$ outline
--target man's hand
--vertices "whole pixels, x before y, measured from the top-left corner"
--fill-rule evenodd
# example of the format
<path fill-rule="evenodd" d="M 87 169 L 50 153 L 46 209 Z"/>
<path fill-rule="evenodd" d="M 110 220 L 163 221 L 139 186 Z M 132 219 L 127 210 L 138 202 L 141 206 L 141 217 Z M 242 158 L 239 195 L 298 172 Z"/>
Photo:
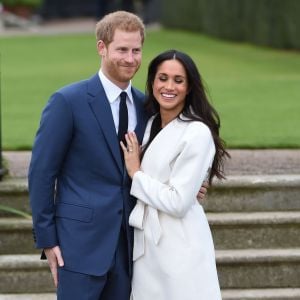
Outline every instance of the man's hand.
<path fill-rule="evenodd" d="M 54 282 L 56 288 L 58 284 L 58 266 L 62 267 L 63 265 L 64 267 L 64 263 L 59 246 L 56 246 L 52 248 L 45 248 L 44 251 L 47 258 L 48 262 L 52 275 Z"/>
<path fill-rule="evenodd" d="M 202 202 L 204 200 L 207 193 L 207 189 L 209 188 L 209 183 L 206 181 L 204 181 L 197 195 L 197 198 L 199 202 Z"/>

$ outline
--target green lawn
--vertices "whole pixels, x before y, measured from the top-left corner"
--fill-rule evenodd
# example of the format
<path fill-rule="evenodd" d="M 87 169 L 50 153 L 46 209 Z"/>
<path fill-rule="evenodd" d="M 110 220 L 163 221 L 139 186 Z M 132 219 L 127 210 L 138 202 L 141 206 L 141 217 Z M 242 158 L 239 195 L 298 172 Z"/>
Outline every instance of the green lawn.
<path fill-rule="evenodd" d="M 300 148 L 300 53 L 256 47 L 251 45 L 227 42 L 214 39 L 199 34 L 180 31 L 161 30 L 148 32 L 143 53 L 143 64 L 134 81 L 134 85 L 143 90 L 145 85 L 146 68 L 151 58 L 163 50 L 174 48 L 185 51 L 194 58 L 207 85 L 210 96 L 221 117 L 222 125 L 221 133 L 230 148 Z M 62 86 L 73 81 L 81 80 L 97 72 L 100 64 L 96 50 L 94 36 L 90 35 L 33 37 L 18 37 L 0 38 L 2 90 L 2 125 L 3 147 L 7 149 L 27 149 L 31 147 L 38 124 L 42 109 L 51 93 Z"/>

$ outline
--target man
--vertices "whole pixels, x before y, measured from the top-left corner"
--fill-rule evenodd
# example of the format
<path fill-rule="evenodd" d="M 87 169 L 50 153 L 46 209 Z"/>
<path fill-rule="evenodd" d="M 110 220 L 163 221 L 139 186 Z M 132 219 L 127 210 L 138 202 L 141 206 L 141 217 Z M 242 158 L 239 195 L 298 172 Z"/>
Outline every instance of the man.
<path fill-rule="evenodd" d="M 29 171 L 29 188 L 36 244 L 37 248 L 44 248 L 57 290 L 57 298 L 65 300 L 106 300 L 129 300 L 132 263 L 132 230 L 128 224 L 128 217 L 135 203 L 130 196 L 130 181 L 125 169 L 118 140 L 124 138 L 121 128 L 124 124 L 124 103 L 121 98 L 125 101 L 126 118 L 125 122 L 126 130 L 135 131 L 141 143 L 147 119 L 143 107 L 144 95 L 132 86 L 130 81 L 140 67 L 144 37 L 144 24 L 135 14 L 119 11 L 107 15 L 96 24 L 97 49 L 102 61 L 99 73 L 89 79 L 64 87 L 52 95 L 42 115 L 40 126 L 34 143 Z"/>

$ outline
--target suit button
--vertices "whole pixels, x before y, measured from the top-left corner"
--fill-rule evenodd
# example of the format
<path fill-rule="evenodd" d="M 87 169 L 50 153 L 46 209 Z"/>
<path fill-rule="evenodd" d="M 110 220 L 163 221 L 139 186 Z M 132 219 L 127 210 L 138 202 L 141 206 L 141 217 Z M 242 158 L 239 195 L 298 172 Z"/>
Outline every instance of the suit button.
<path fill-rule="evenodd" d="M 119 211 L 118 209 L 118 213 L 119 215 L 123 214 L 123 209 L 120 209 Z"/>

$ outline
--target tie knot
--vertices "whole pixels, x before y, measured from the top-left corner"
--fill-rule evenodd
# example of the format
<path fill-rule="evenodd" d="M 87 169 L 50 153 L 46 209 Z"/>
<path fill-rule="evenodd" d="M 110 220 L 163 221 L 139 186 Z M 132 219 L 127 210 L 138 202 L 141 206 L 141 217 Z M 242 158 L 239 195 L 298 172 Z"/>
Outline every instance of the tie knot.
<path fill-rule="evenodd" d="M 120 101 L 122 102 L 126 102 L 127 93 L 123 91 L 123 92 L 120 93 Z"/>

